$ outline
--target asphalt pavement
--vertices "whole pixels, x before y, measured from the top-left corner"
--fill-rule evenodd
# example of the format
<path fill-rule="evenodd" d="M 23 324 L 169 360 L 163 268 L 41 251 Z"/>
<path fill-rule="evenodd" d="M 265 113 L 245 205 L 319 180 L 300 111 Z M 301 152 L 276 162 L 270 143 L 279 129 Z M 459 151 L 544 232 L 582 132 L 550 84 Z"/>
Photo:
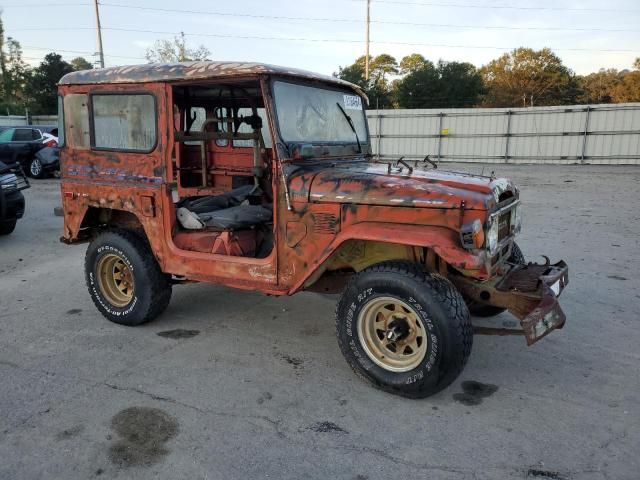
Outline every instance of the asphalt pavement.
<path fill-rule="evenodd" d="M 282 299 L 205 284 L 177 286 L 168 310 L 154 322 L 132 329 L 110 323 L 95 310 L 84 283 L 83 260 L 86 247 L 60 244 L 62 219 L 52 214 L 59 201 L 59 183 L 54 179 L 35 181 L 27 192 L 27 212 L 12 235 L 0 238 L 0 479 L 255 479 L 526 479 L 640 479 L 640 190 L 640 167 L 592 166 L 499 166 L 461 165 L 453 168 L 511 177 L 521 186 L 525 222 L 519 243 L 528 259 L 564 259 L 570 265 L 570 283 L 560 300 L 568 318 L 566 326 L 529 348 L 522 337 L 475 336 L 472 355 L 461 377 L 445 391 L 424 400 L 409 400 L 377 391 L 355 376 L 342 357 L 333 334 L 334 299 L 308 293 Z M 496 320 L 509 325 L 513 318 L 504 313 Z"/>

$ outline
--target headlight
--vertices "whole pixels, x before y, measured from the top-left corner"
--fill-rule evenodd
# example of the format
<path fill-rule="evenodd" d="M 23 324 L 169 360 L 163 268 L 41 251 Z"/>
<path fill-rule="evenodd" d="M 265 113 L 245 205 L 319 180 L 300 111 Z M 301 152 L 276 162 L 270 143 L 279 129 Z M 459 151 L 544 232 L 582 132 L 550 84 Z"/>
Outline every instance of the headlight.
<path fill-rule="evenodd" d="M 2 189 L 6 189 L 7 190 L 12 189 L 16 189 L 17 187 L 17 178 L 15 174 L 10 174 L 6 175 L 0 176 L 0 185 Z"/>
<path fill-rule="evenodd" d="M 499 227 L 499 223 L 496 218 L 496 220 L 492 221 L 490 227 L 487 232 L 486 239 L 488 250 L 493 253 L 497 249 L 498 245 Z"/>

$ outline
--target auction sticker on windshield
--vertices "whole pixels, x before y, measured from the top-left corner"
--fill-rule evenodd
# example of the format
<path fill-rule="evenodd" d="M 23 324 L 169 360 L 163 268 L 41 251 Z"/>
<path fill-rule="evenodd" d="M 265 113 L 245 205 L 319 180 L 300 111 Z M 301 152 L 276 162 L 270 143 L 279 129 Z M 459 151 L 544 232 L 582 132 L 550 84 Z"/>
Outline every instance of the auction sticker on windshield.
<path fill-rule="evenodd" d="M 344 103 L 345 109 L 356 110 L 362 110 L 362 101 L 360 97 L 359 96 L 351 95 L 344 95 Z"/>

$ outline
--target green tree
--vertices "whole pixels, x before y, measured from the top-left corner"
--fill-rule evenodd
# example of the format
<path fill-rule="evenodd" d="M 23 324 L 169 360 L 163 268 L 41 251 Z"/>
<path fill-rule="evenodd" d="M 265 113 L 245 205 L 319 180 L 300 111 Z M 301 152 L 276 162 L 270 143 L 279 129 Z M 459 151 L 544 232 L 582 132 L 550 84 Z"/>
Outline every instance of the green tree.
<path fill-rule="evenodd" d="M 35 114 L 55 114 L 57 107 L 57 85 L 61 77 L 75 70 L 71 64 L 63 60 L 59 54 L 53 52 L 46 55 L 40 65 L 34 69 L 29 77 L 25 90 L 31 112 Z"/>
<path fill-rule="evenodd" d="M 481 76 L 473 65 L 468 63 L 439 61 L 437 67 L 431 62 L 425 60 L 423 66 L 414 68 L 403 78 L 394 83 L 394 88 L 397 105 L 401 108 L 449 108 L 474 106 L 478 101 L 483 91 L 483 84 Z"/>
<path fill-rule="evenodd" d="M 406 56 L 402 58 L 399 64 L 399 69 L 401 74 L 409 74 L 417 71 L 427 67 L 430 63 L 432 67 L 433 65 L 430 61 L 426 60 L 425 57 L 420 54 L 415 53 Z"/>
<path fill-rule="evenodd" d="M 423 67 L 413 70 L 400 80 L 396 81 L 394 85 L 394 94 L 397 105 L 401 108 L 429 108 L 438 106 L 436 103 L 440 96 L 440 81 L 438 71 L 432 62 L 426 62 Z"/>
<path fill-rule="evenodd" d="M 600 69 L 599 71 L 590 74 L 577 77 L 581 89 L 581 93 L 578 99 L 580 103 L 588 104 L 591 103 L 613 103 L 613 91 L 622 81 L 624 77 L 624 72 L 620 72 L 615 69 Z"/>
<path fill-rule="evenodd" d="M 365 78 L 365 55 L 357 59 L 353 64 L 343 67 L 339 65 L 338 72 L 332 74 L 336 77 L 354 84 L 367 91 L 369 86 L 367 81 Z"/>
<path fill-rule="evenodd" d="M 392 106 L 391 83 L 389 77 L 398 74 L 398 66 L 395 58 L 387 54 L 383 54 L 375 57 L 370 57 L 369 67 L 370 67 L 369 81 L 365 80 L 365 56 L 361 56 L 351 65 L 344 67 L 339 67 L 338 72 L 334 76 L 360 86 L 365 92 L 369 98 L 371 108 L 387 108 Z"/>
<path fill-rule="evenodd" d="M 529 48 L 518 48 L 490 62 L 480 69 L 487 90 L 482 106 L 495 107 L 514 107 L 523 105 L 523 100 L 529 105 L 558 105 L 575 103 L 578 92 L 577 80 L 575 76 L 550 49 L 546 48 L 536 51 Z"/>
<path fill-rule="evenodd" d="M 442 60 L 438 62 L 438 68 L 441 104 L 439 106 L 450 108 L 471 107 L 477 104 L 484 90 L 484 86 L 482 77 L 474 65 L 464 62 L 446 62 Z"/>
<path fill-rule="evenodd" d="M 93 69 L 93 65 L 83 57 L 78 57 L 74 58 L 69 62 L 74 70 L 76 71 Z"/>
<path fill-rule="evenodd" d="M 613 101 L 617 103 L 640 102 L 640 58 L 635 60 L 634 65 L 635 70 L 631 71 L 624 71 L 622 79 L 612 90 L 611 94 Z"/>
<path fill-rule="evenodd" d="M 11 37 L 7 37 L 6 45 L 1 31 L 0 36 L 3 47 L 0 54 L 2 75 L 2 104 L 0 108 L 5 112 L 16 114 L 23 114 L 25 105 L 24 89 L 29 77 L 30 72 L 28 66 L 22 59 L 22 49 L 19 42 Z"/>
<path fill-rule="evenodd" d="M 146 50 L 145 56 L 149 63 L 165 63 L 191 61 L 207 60 L 211 53 L 205 46 L 201 45 L 194 48 L 187 45 L 184 34 L 182 31 L 180 36 L 176 36 L 170 40 L 157 40 L 154 45 Z"/>
<path fill-rule="evenodd" d="M 396 75 L 399 73 L 397 60 L 393 56 L 386 54 L 382 54 L 373 58 L 370 62 L 370 76 L 373 81 L 386 87 L 388 86 L 387 77 L 391 75 Z"/>

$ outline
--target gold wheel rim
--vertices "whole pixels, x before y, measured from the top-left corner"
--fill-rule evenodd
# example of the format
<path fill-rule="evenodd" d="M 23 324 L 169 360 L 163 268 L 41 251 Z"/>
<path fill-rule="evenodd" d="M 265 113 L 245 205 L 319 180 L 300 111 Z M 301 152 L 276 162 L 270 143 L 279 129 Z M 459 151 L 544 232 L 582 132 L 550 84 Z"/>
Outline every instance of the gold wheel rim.
<path fill-rule="evenodd" d="M 111 253 L 102 257 L 99 262 L 97 270 L 98 274 L 98 283 L 102 294 L 109 303 L 116 307 L 122 308 L 129 304 L 133 297 L 134 291 L 134 279 L 131 270 L 123 258 L 116 254 Z"/>
<path fill-rule="evenodd" d="M 363 307 L 359 315 L 357 324 L 360 343 L 371 360 L 379 366 L 389 371 L 396 372 L 405 372 L 416 368 L 422 361 L 426 355 L 428 340 L 427 332 L 422 321 L 413 308 L 403 301 L 397 298 L 385 296 L 372 299 Z"/>

